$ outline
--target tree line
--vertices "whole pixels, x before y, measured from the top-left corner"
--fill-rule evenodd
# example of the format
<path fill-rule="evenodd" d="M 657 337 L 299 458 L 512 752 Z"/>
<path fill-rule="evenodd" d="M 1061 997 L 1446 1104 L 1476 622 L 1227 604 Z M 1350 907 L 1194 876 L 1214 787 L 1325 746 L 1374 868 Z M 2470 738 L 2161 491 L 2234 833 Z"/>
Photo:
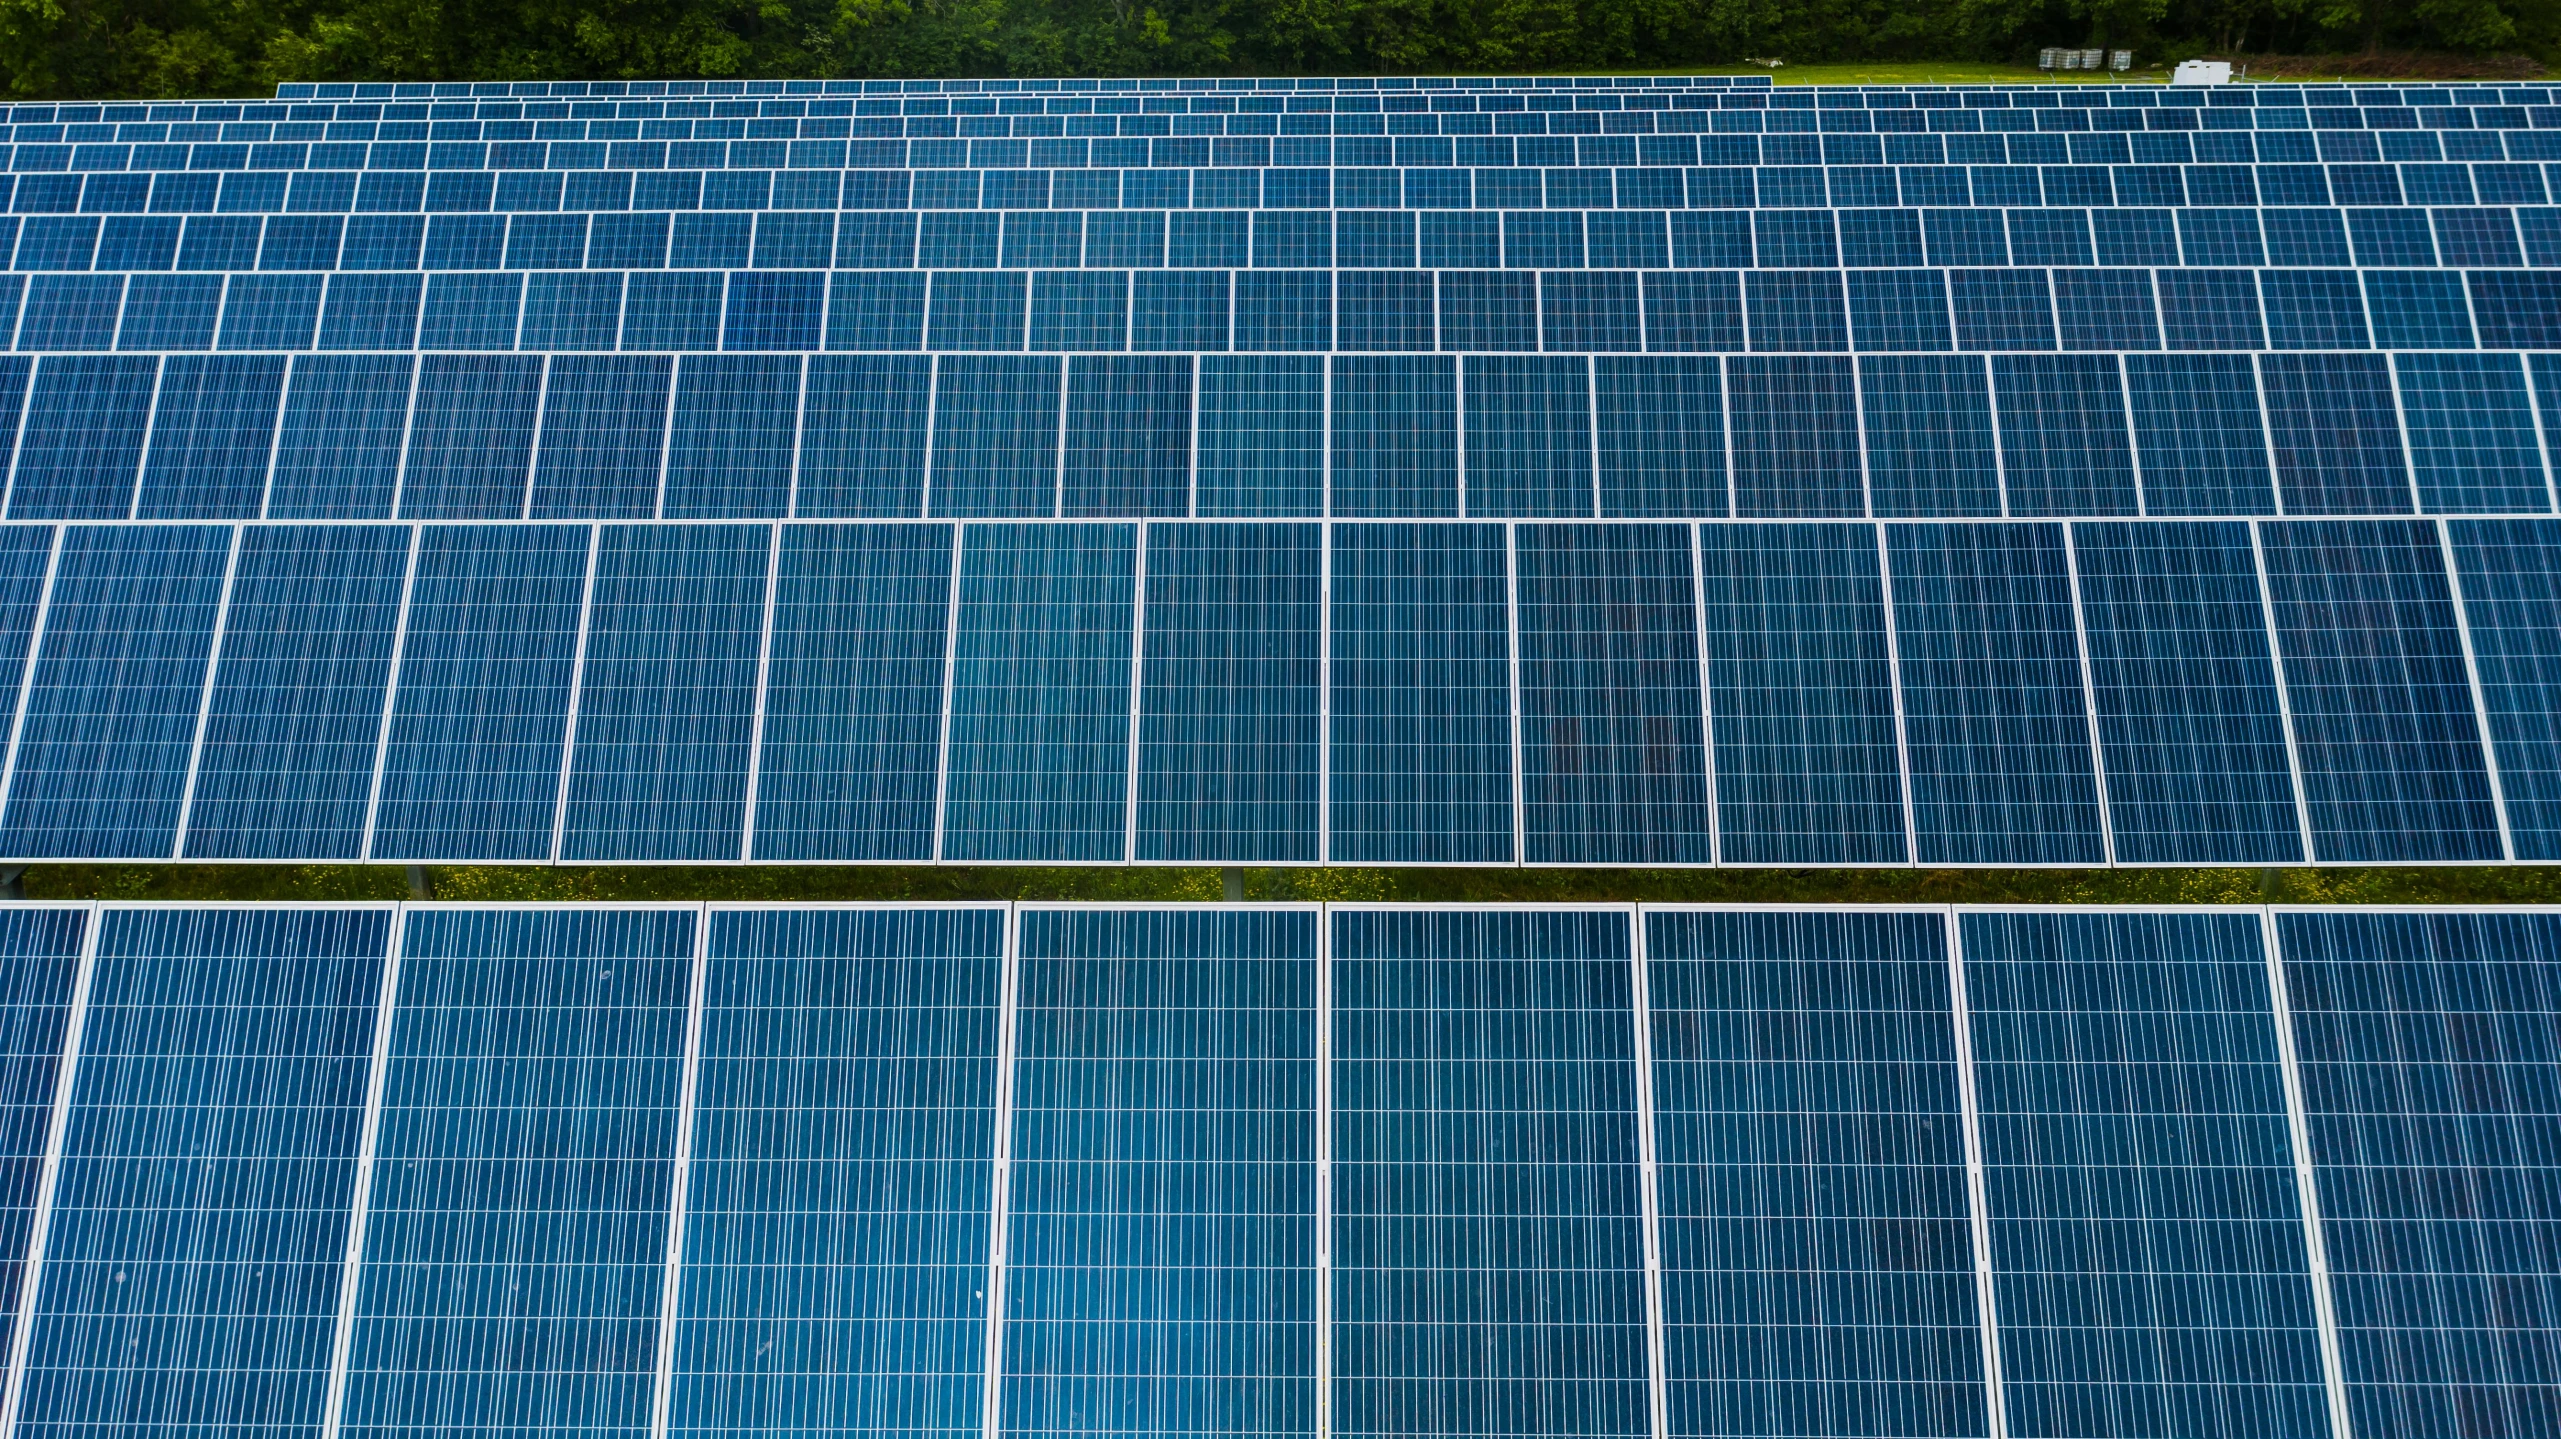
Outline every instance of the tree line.
<path fill-rule="evenodd" d="M 0 0 L 0 64 L 16 99 L 256 96 L 278 81 L 1483 73 L 1732 66 L 1754 57 L 1812 61 L 2020 60 L 2050 45 L 2132 48 L 2149 62 L 2199 53 L 2346 53 L 2409 49 L 2549 56 L 2561 51 L 2561 0 L 102 0 L 99 0 Z"/>

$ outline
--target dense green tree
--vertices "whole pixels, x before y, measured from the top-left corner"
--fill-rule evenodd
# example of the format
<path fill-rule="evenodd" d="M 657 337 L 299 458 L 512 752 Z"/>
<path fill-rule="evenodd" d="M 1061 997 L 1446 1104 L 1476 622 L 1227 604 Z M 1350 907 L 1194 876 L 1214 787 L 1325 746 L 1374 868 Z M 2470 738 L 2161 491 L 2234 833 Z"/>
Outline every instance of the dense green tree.
<path fill-rule="evenodd" d="M 0 0 L 0 62 L 8 92 L 21 97 L 133 97 L 257 93 L 279 80 L 1366 73 L 1509 72 L 1730 65 L 1745 59 L 2017 59 L 2049 44 L 2128 46 L 2150 53 L 2408 49 L 2561 51 L 2561 0 L 1251 0 Z"/>

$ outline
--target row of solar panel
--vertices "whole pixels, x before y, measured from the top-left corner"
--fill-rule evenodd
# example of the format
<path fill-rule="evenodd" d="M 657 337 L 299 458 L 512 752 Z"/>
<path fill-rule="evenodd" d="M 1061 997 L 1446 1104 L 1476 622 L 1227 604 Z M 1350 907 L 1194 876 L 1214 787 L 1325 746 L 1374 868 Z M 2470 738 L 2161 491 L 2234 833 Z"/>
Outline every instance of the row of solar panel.
<path fill-rule="evenodd" d="M 20 272 L 580 269 L 713 269 L 1157 267 L 1192 268 L 1706 268 L 1961 265 L 2187 265 L 2561 267 L 2561 209 L 2539 207 L 1855 208 L 1736 207 L 1699 210 L 1624 209 L 1165 211 L 1161 210 L 638 212 L 595 213 L 59 215 L 0 217 L 0 251 Z"/>
<path fill-rule="evenodd" d="M 17 1435 L 103 1430 L 700 1435 L 862 1431 L 939 1439 L 1094 1432 L 1374 1436 L 1464 1432 L 1634 1439 L 1912 1435 L 2545 1436 L 2560 1422 L 2555 1095 L 2561 1088 L 2561 916 L 2548 911 L 1844 911 L 1045 908 L 13 908 L 0 915 L 8 1416 Z"/>
<path fill-rule="evenodd" d="M 2561 348 L 2561 275 L 2490 271 L 2015 268 L 1701 271 L 1357 270 L 656 271 L 37 275 L 21 294 L 17 276 L 0 276 L 0 330 L 21 352 L 186 351 L 860 351 L 1499 352 L 1812 353 L 1852 351 L 2184 351 Z"/>
<path fill-rule="evenodd" d="M 0 795 L 0 855 L 17 858 L 639 862 L 738 861 L 1889 865 L 2409 863 L 2561 859 L 2561 530 L 2550 520 L 1721 525 L 1149 523 L 781 525 L 0 527 L 0 699 L 16 713 Z"/>
<path fill-rule="evenodd" d="M 494 170 L 529 184 L 543 172 L 574 172 L 584 184 L 618 171 L 781 175 L 785 186 L 822 187 L 831 170 L 1064 169 L 1207 170 L 1202 185 L 1253 187 L 1258 171 L 1273 167 L 1290 196 L 1306 196 L 1329 167 L 1355 172 L 1345 183 L 1368 187 L 1345 200 L 1372 204 L 1379 181 L 1356 172 L 1388 168 L 1715 166 L 2038 165 L 2145 166 L 2411 162 L 2537 162 L 2561 159 L 2561 126 L 2542 130 L 2414 132 L 2233 133 L 1816 135 L 1741 131 L 1694 136 L 1302 138 L 997 138 L 722 141 L 595 139 L 480 143 L 367 142 L 353 132 L 372 126 L 332 126 L 350 132 L 338 143 L 108 143 L 0 148 L 22 189 L 52 204 L 85 173 L 178 175 L 171 185 L 208 184 L 221 172 L 278 187 L 288 173 L 340 177 L 313 183 L 342 185 L 362 170 L 390 195 L 433 170 L 456 196 Z"/>
<path fill-rule="evenodd" d="M 0 358 L 0 509 L 20 520 L 1016 518 L 1844 518 L 2348 515 L 2554 513 L 2547 454 L 2561 448 L 2561 357 L 2407 352 L 2396 355 L 1919 355 L 1845 357 L 1002 355 L 49 356 Z"/>

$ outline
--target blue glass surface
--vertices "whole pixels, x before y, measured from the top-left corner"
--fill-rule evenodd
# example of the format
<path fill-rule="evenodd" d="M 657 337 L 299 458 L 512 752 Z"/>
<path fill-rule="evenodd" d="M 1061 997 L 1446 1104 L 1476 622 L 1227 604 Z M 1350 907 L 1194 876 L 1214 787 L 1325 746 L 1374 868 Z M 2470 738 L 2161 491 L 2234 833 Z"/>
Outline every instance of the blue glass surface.
<path fill-rule="evenodd" d="M 1907 862 L 1894 693 L 1875 530 L 1864 524 L 1710 525 L 1698 529 L 1720 860 L 1724 864 L 1843 864 Z"/>
<path fill-rule="evenodd" d="M 965 527 L 953 667 L 942 827 L 942 858 L 979 860 L 1104 861 L 1126 859 L 1137 526 L 1093 524 L 1045 526 L 986 524 Z"/>
<path fill-rule="evenodd" d="M 668 1432 L 692 1436 L 858 1430 L 921 1439 L 959 1439 L 980 1434 L 988 1213 L 996 1090 L 1003 914 L 986 909 L 716 911 L 712 914 Z"/>
<path fill-rule="evenodd" d="M 696 860 L 740 857 L 773 532 L 765 526 L 606 526 L 596 556 L 561 840 L 563 860 Z"/>
<path fill-rule="evenodd" d="M 397 483 L 417 361 L 409 355 L 297 355 L 285 396 L 273 470 L 267 480 L 265 515 L 282 519 L 353 519 L 390 517 Z"/>
<path fill-rule="evenodd" d="M 2001 513 L 2000 449 L 1996 444 L 1984 361 L 1977 356 L 1863 356 L 1859 361 L 1860 396 L 1870 507 L 1880 517 L 1995 516 Z"/>
<path fill-rule="evenodd" d="M 2167 1434 L 2314 1439 L 2330 1434 L 2306 1245 L 2259 925 L 2254 913 L 1962 913 L 1960 917 L 2006 1404 L 2013 1434 Z"/>
<path fill-rule="evenodd" d="M 1523 856 L 1530 863 L 1706 864 L 1713 860 L 1699 686 L 1698 622 L 1688 527 L 1668 525 L 1520 525 L 1515 527 Z"/>
<path fill-rule="evenodd" d="M 1600 514 L 1615 518 L 1721 516 L 1728 510 L 1724 401 L 1719 362 L 1715 358 L 1599 356 L 1594 359 L 1594 395 L 1598 446 Z"/>
<path fill-rule="evenodd" d="M 1893 614 L 1900 659 L 1918 863 L 1926 864 L 2095 864 L 2105 858 L 2063 540 L 2059 526 L 2023 524 L 1912 524 L 1886 526 Z"/>
<path fill-rule="evenodd" d="M 763 705 L 763 732 L 754 817 L 753 858 L 801 860 L 931 860 L 954 537 L 949 525 L 790 525 L 782 530 Z"/>
<path fill-rule="evenodd" d="M 1469 356 L 1464 363 L 1465 432 L 1467 511 L 1471 516 L 1532 518 L 1590 516 L 1595 514 L 1593 408 L 1589 365 L 1582 357 L 1530 356 Z"/>
<path fill-rule="evenodd" d="M 1752 356 L 1727 361 L 1735 516 L 1791 518 L 1854 517 L 1866 514 L 1856 388 L 1848 358 Z"/>
<path fill-rule="evenodd" d="M 1313 1432 L 1316 1403 L 1316 911 L 1025 911 L 1022 925 L 1001 1424 L 1007 1433 L 1302 1434 Z"/>
<path fill-rule="evenodd" d="M 2349 1413 L 2358 1433 L 2533 1435 L 2561 1422 L 2561 1397 L 2549 1381 L 2561 1359 L 2561 1206 L 2553 1186 L 2561 1075 L 2555 1016 L 2561 1013 L 2561 926 L 2550 913 L 2352 912 L 2278 914 L 2312 1161 L 2315 1169 Z"/>
<path fill-rule="evenodd" d="M 2437 533 L 2426 521 L 2280 521 L 2261 525 L 2262 549 L 2317 859 L 2366 863 L 2498 859 L 2502 852 L 2480 736 Z"/>
<path fill-rule="evenodd" d="M 1139 859 L 1229 863 L 1303 862 L 1318 859 L 1322 673 L 1321 527 L 1315 524 L 1181 523 L 1148 526 L 1136 785 L 1136 854 Z"/>
<path fill-rule="evenodd" d="M 2460 585 L 2463 613 L 2480 682 L 2482 705 L 2495 752 L 2501 796 L 2517 860 L 2561 860 L 2561 626 L 2552 619 L 2561 609 L 2561 523 L 2532 520 L 2452 521 L 2447 528 Z"/>
<path fill-rule="evenodd" d="M 1625 910 L 1544 913 L 1335 910 L 1332 914 L 1333 1432 L 1338 1435 L 1642 1436 L 1650 1432 L 1628 922 Z"/>
<path fill-rule="evenodd" d="M 1336 862 L 1503 863 L 1513 858 L 1509 581 L 1504 527 L 1494 525 L 1337 523 L 1331 530 L 1330 858 Z"/>
<path fill-rule="evenodd" d="M 187 859 L 360 859 L 412 532 L 406 526 L 254 526 L 243 530 L 219 662 L 213 680 L 182 844 Z"/>
<path fill-rule="evenodd" d="M 103 916 L 19 1410 L 19 1432 L 56 1436 L 111 1431 L 320 1433 L 347 1250 L 347 1232 L 392 914 L 388 908 L 107 910 Z"/>
<path fill-rule="evenodd" d="M 74 527 L 65 530 L 27 689 L 5 809 L 0 812 L 0 851 L 21 856 L 169 857 L 174 849 L 189 761 L 202 713 L 207 665 L 235 535 L 229 527 Z"/>
<path fill-rule="evenodd" d="M 695 914 L 690 910 L 449 910 L 414 910 L 407 918 L 345 1385 L 343 1433 L 377 1439 L 496 1427 L 531 1435 L 645 1436 L 650 1428 Z"/>
<path fill-rule="evenodd" d="M 78 962 L 89 917 L 86 908 L 18 906 L 0 912 L 0 1018 L 0 1340 L 14 1340 L 30 1239 L 35 1218 Z"/>
<path fill-rule="evenodd" d="M 2249 531 L 2245 523 L 2076 523 L 2072 532 L 2116 858 L 2127 864 L 2301 863 L 2305 857 L 2270 643 Z"/>
<path fill-rule="evenodd" d="M 1670 1434 L 1684 1436 L 1985 1435 L 1988 1429 L 1943 917 L 1916 913 L 1653 913 L 1645 916 L 1662 1240 L 1663 1333 Z"/>
<path fill-rule="evenodd" d="M 427 526 L 420 533 L 370 851 L 377 858 L 417 860 L 542 861 L 553 857 L 554 819 L 594 533 L 586 526 Z"/>

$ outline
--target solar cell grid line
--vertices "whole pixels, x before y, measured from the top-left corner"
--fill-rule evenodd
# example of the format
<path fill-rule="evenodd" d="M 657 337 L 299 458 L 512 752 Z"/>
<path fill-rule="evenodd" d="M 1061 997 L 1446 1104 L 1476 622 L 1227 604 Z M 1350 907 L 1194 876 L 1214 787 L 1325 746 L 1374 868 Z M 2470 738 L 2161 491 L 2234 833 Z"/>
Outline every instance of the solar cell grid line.
<path fill-rule="evenodd" d="M 30 1257 L 28 1245 L 36 1220 L 63 1052 L 91 905 L 17 903 L 0 917 L 0 955 L 8 960 L 5 976 L 0 976 L 0 1154 L 7 1166 L 0 1184 L 0 1399 L 5 1399 L 7 1367 L 14 1350 L 12 1335 L 20 1323 L 21 1283 Z"/>
<path fill-rule="evenodd" d="M 693 941 L 698 905 L 575 909 L 413 906 L 404 934 L 403 991 L 395 1017 L 341 1433 L 363 1437 L 506 1427 L 525 1433 L 642 1436 L 648 1433 Z"/>
<path fill-rule="evenodd" d="M 1892 699 L 1896 759 L 1895 776 L 1898 786 L 1906 863 L 1919 865 L 1916 808 L 1910 752 L 1909 722 L 1904 691 L 1892 569 L 1884 526 L 1873 526 L 1878 567 L 1882 622 Z"/>
<path fill-rule="evenodd" d="M 141 476 L 150 463 L 160 417 L 160 404 L 169 363 L 167 357 L 155 357 L 152 361 L 151 399 L 145 415 L 135 461 L 132 487 L 127 493 L 127 511 L 123 518 L 134 519 L 139 517 Z M 107 518 L 105 514 L 82 518 Z"/>
<path fill-rule="evenodd" d="M 102 907 L 98 951 L 48 1231 L 45 1281 L 37 1293 L 15 1433 L 31 1435 L 198 1425 L 232 1431 L 319 1429 L 323 1412 L 349 1201 L 391 906 Z"/>
<path fill-rule="evenodd" d="M 1702 771 L 1709 836 L 1709 864 L 1722 866 L 1724 845 L 1716 752 L 1716 728 L 1714 695 L 1707 639 L 1707 613 L 1704 565 L 1699 525 L 1683 525 L 1690 552 L 1692 640 L 1697 661 L 1702 743 Z M 1640 960 L 1637 981 L 1640 1002 L 1643 991 L 1641 920 L 1637 923 Z M 1645 1129 L 1649 1137 L 1652 1132 L 1650 1118 Z M 1650 1077 L 1643 1080 L 1650 1090 Z"/>
<path fill-rule="evenodd" d="M 925 424 L 920 460 L 918 515 L 923 516 L 936 514 L 933 481 L 937 460 L 934 439 L 939 432 L 937 407 L 942 389 L 942 355 L 927 355 L 925 362 L 928 368 L 926 391 Z M 955 546 L 958 540 L 956 527 Z"/>
<path fill-rule="evenodd" d="M 2152 512 L 2144 481 L 2144 467 L 2138 435 L 2131 379 L 2126 355 L 2120 352 L 2114 359 L 2123 413 L 2128 460 L 2134 492 L 2136 516 L 2149 516 Z"/>
<path fill-rule="evenodd" d="M 549 860 L 556 865 L 564 852 L 564 835 L 585 678 L 595 587 L 598 575 L 602 525 L 588 525 L 588 550 L 582 578 L 576 639 L 570 667 L 570 682 L 559 762 L 559 776 L 552 816 Z"/>
<path fill-rule="evenodd" d="M 768 708 L 771 660 L 781 562 L 782 524 L 769 526 L 766 584 L 758 632 L 758 651 L 747 753 L 748 764 L 743 809 L 740 860 L 743 864 L 754 858 Z"/>
<path fill-rule="evenodd" d="M 981 1432 L 984 1386 L 981 1367 L 1006 905 L 712 906 L 668 1433 L 692 1435 L 859 1430 L 948 1438 Z"/>
<path fill-rule="evenodd" d="M 2527 370 L 2526 400 L 2532 420 L 2538 458 L 2541 462 L 2546 479 L 2545 502 L 2548 510 L 2561 514 L 2561 478 L 2555 471 L 2550 425 L 2561 416 L 2551 416 L 2543 394 L 2542 371 L 2553 363 L 2550 357 L 2519 355 Z"/>
<path fill-rule="evenodd" d="M 1641 905 L 1629 905 L 1632 1050 L 1638 1120 L 1637 1143 L 1640 1178 L 1641 1239 L 1645 1277 L 1649 1430 L 1652 1439 L 1669 1439 L 1668 1417 L 1662 1235 L 1657 1146 L 1658 1137 L 1650 992 L 1649 916 Z"/>
<path fill-rule="evenodd" d="M 1963 930 L 2010 1432 L 2330 1436 L 2328 1407 L 2258 916 L 2245 910 L 2053 909 L 2025 912 L 1956 911 Z"/>
<path fill-rule="evenodd" d="M 360 862 L 372 861 L 383 781 L 398 697 L 400 677 L 407 649 L 411 611 L 424 526 L 408 526 L 408 541 L 384 692 L 372 756 L 358 854 Z"/>
<path fill-rule="evenodd" d="M 1314 1367 L 1314 1439 L 1332 1439 L 1334 1427 L 1333 1377 L 1337 1359 L 1333 1334 L 1334 1296 L 1334 1138 L 1332 906 L 1321 906 L 1317 922 L 1314 986 L 1314 1188 L 1312 1206 L 1315 1218 Z"/>
<path fill-rule="evenodd" d="M 669 1185 L 668 1218 L 654 1362 L 649 1429 L 653 1439 L 664 1439 L 668 1432 L 681 1299 L 692 1153 L 695 1141 L 710 920 L 708 905 L 696 910 L 689 970 L 680 1083 Z"/>
<path fill-rule="evenodd" d="M 35 529 L 13 526 L 0 531 L 0 539 L 18 539 L 29 534 L 42 534 L 45 557 L 24 649 L 0 671 L 0 678 L 7 679 L 11 718 L 5 756 L 0 756 L 0 811 L 4 811 L 9 794 L 13 790 L 36 663 L 43 647 L 60 560 L 64 527 L 51 526 Z"/>
<path fill-rule="evenodd" d="M 2552 1015 L 2561 1009 L 2555 910 L 2539 907 L 2271 911 L 2287 975 L 2312 1155 L 2322 1198 L 2347 1400 L 2357 1433 L 2526 1435 L 2548 1431 L 2558 1411 L 2551 1381 L 2555 1348 L 2552 1151 L 2556 1082 Z"/>
<path fill-rule="evenodd" d="M 2074 535 L 2075 525 L 2060 525 L 2066 578 L 2069 587 L 2075 645 L 2083 702 L 2083 722 L 2091 759 L 2099 818 L 2099 831 L 2106 865 L 2112 868 L 2117 864 L 2116 834 L 2108 782 L 2109 766 L 2101 728 L 2090 659 L 2090 649 Z"/>
<path fill-rule="evenodd" d="M 335 1310 L 327 1382 L 319 1439 L 338 1439 L 342 1425 L 348 1362 L 356 1315 L 356 1305 L 379 1141 L 382 1106 L 410 907 L 404 903 L 395 908 L 384 958 L 369 1052 L 366 1087 Z"/>
<path fill-rule="evenodd" d="M 1985 1399 L 1957 1058 L 1950 1022 L 1943 909 L 1642 907 L 1660 1236 L 1667 1431 L 1691 1439 L 1821 1435 L 1984 1435 Z"/>
<path fill-rule="evenodd" d="M 1022 913 L 1019 904 L 1008 904 L 1005 913 L 990 1184 L 985 1306 L 985 1334 L 981 1351 L 981 1439 L 1003 1439 L 1003 1391 L 1007 1272 L 1018 1056 Z"/>
<path fill-rule="evenodd" d="M 2384 358 L 2396 424 L 2404 442 L 2404 467 L 2411 503 L 2410 514 L 2424 514 L 2430 512 L 2422 494 L 2414 454 L 2409 453 L 2416 445 L 2410 425 L 2401 380 L 2401 366 L 2396 355 L 2386 354 Z"/>
<path fill-rule="evenodd" d="M 2318 1185 L 2304 1101 L 2304 1091 L 2284 954 L 2272 906 L 2259 910 L 2260 944 L 2265 958 L 2296 1190 L 2304 1224 L 2304 1239 L 2332 1439 L 2351 1439 L 2353 1428 L 2347 1402 L 2335 1304 Z"/>
<path fill-rule="evenodd" d="M 83 1036 L 96 967 L 101 908 L 92 903 L 80 907 L 84 917 L 54 1072 L 45 1103 L 45 1128 L 22 1250 L 12 1270 L 5 1392 L 0 1392 L 0 1433 L 15 1435 L 22 1405 L 37 1296 L 42 1281 L 71 1108 L 83 1047 Z"/>
<path fill-rule="evenodd" d="M 2255 575 L 2265 634 L 2276 684 L 2277 710 L 2282 723 L 2291 789 L 2302 851 L 2307 863 L 2318 860 L 2301 751 L 2286 672 L 2286 665 L 2264 553 L 2260 522 L 2252 520 L 2248 526 Z"/>
<path fill-rule="evenodd" d="M 1317 906 L 1219 906 L 1215 908 L 1022 908 L 1012 1169 L 1009 1197 L 1003 1431 L 1016 1436 L 1083 1432 L 1308 1434 L 1314 1423 L 1314 972 Z"/>
<path fill-rule="evenodd" d="M 936 757 L 933 770 L 932 859 L 937 865 L 943 860 L 950 771 L 950 753 L 954 716 L 954 691 L 957 668 L 963 548 L 966 526 L 957 523 L 951 526 L 952 538 L 947 585 L 948 595 L 944 625 L 945 643 L 941 676 L 941 695 L 937 714 Z"/>
<path fill-rule="evenodd" d="M 2316 862 L 2485 863 L 2501 854 L 2496 812 L 2481 751 L 2479 711 L 2469 687 L 2440 545 L 2433 523 L 2408 520 L 2296 520 L 2262 522 L 2261 544 L 2314 829 Z"/>
<path fill-rule="evenodd" d="M 1136 525 L 1133 564 L 1130 672 L 1127 715 L 1127 753 L 1124 771 L 1124 798 L 1122 863 L 1133 863 L 1137 856 L 1141 749 L 1145 724 L 1144 685 L 1146 668 L 1147 590 L 1150 526 L 1143 518 Z"/>
<path fill-rule="evenodd" d="M 2447 521 L 2440 516 L 2433 521 L 2471 702 L 2492 807 L 2497 821 L 2500 858 L 2512 862 L 2517 858 L 2498 749 L 2489 720 L 2489 711 L 2468 614 L 2460 566 L 2457 564 Z"/>
<path fill-rule="evenodd" d="M 1623 907 L 1385 909 L 1331 906 L 1334 983 L 1334 1435 L 1651 1435 L 1629 980 L 1628 910 Z"/>

